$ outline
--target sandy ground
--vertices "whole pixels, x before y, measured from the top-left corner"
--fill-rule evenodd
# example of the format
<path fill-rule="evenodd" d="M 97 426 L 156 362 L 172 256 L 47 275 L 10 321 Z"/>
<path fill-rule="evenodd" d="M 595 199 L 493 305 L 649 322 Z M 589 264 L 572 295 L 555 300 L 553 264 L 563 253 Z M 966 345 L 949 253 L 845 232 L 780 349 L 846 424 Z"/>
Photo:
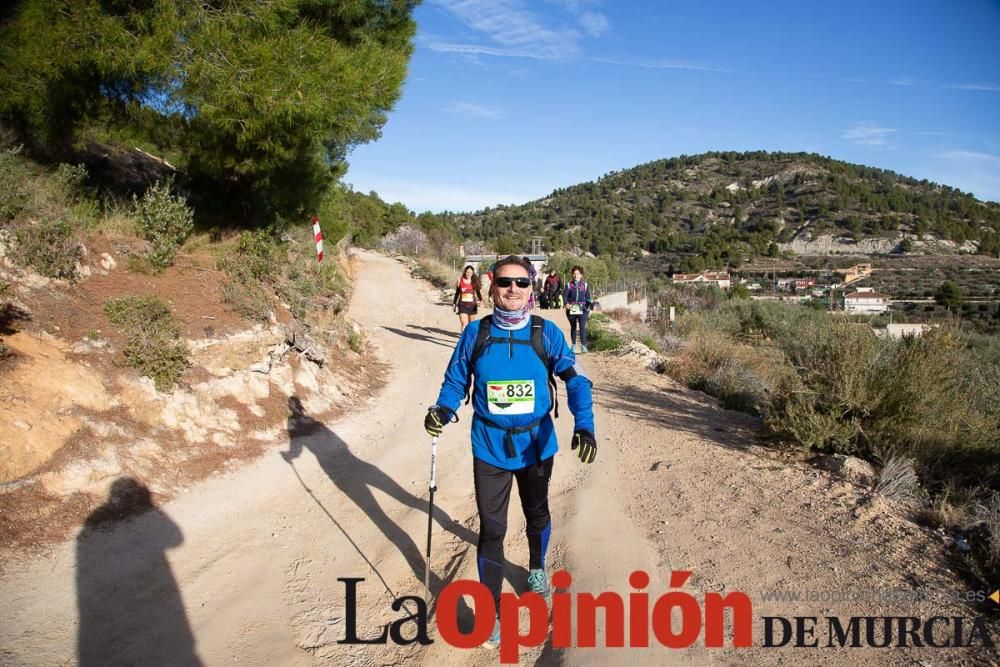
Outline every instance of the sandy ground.
<path fill-rule="evenodd" d="M 331 424 L 305 416 L 288 418 L 288 435 L 259 461 L 202 482 L 175 501 L 120 524 L 87 523 L 77 536 L 41 556 L 11 563 L 0 577 L 0 664 L 266 664 L 285 665 L 496 664 L 497 652 L 455 649 L 440 639 L 432 621 L 430 646 L 345 645 L 345 577 L 365 577 L 359 589 L 358 632 L 365 638 L 406 613 L 389 608 L 396 596 L 422 594 L 429 442 L 421 426 L 457 337 L 457 320 L 438 292 L 412 280 L 398 261 L 363 253 L 350 313 L 392 369 L 387 385 L 360 409 Z M 750 418 L 719 410 L 709 399 L 650 372 L 628 357 L 589 355 L 582 359 L 594 381 L 600 450 L 595 465 L 584 467 L 567 448 L 556 457 L 550 504 L 555 518 L 549 564 L 573 574 L 572 592 L 631 592 L 627 577 L 634 569 L 649 572 L 651 599 L 670 591 L 670 570 L 694 571 L 682 589 L 701 601 L 706 593 L 746 592 L 753 602 L 754 648 L 706 649 L 701 640 L 686 650 L 605 648 L 601 631 L 595 648 L 556 649 L 547 644 L 521 651 L 521 663 L 551 665 L 737 664 L 982 664 L 996 657 L 982 649 L 890 648 L 763 648 L 762 616 L 948 616 L 976 617 L 982 610 L 945 598 L 967 589 L 947 568 L 940 541 L 853 486 L 802 464 L 788 464 L 753 443 Z M 455 579 L 475 578 L 476 522 L 468 441 L 469 409 L 463 408 L 460 423 L 447 428 L 440 442 L 434 535 L 432 591 Z M 513 501 L 507 542 L 508 590 L 526 590 L 527 545 L 517 501 Z M 773 590 L 826 594 L 815 602 L 765 602 L 762 595 Z M 557 423 L 561 442 L 567 442 L 573 426 L 562 392 L 564 413 Z M 894 599 L 890 592 L 926 592 L 933 600 Z M 836 595 L 880 595 L 869 601 L 831 601 Z M 561 313 L 543 311 L 561 324 Z"/>

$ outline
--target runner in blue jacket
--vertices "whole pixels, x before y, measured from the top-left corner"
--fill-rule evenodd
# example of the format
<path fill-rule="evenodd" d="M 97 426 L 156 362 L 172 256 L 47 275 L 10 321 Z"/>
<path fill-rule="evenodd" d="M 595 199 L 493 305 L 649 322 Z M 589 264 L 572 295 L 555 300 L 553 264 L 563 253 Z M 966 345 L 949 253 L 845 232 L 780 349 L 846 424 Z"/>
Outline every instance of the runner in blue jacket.
<path fill-rule="evenodd" d="M 446 371 L 437 403 L 428 410 L 424 427 L 433 436 L 439 435 L 444 425 L 457 419 L 456 413 L 471 386 L 474 414 L 471 428 L 475 490 L 480 523 L 477 559 L 480 581 L 491 589 L 498 608 L 505 561 L 503 547 L 512 482 L 515 478 L 526 521 L 529 547 L 529 587 L 551 600 L 545 557 L 551 533 L 548 492 L 554 456 L 558 448 L 551 410 L 558 412 L 553 375 L 565 381 L 568 407 L 576 420 L 572 446 L 584 463 L 593 463 L 597 452 L 590 382 L 577 362 L 561 331 L 553 322 L 529 315 L 528 304 L 532 286 L 529 269 L 521 258 L 510 256 L 497 262 L 491 289 L 495 307 L 493 315 L 470 323 L 463 332 Z M 499 645 L 499 621 L 485 645 Z"/>
<path fill-rule="evenodd" d="M 571 269 L 572 279 L 565 289 L 564 298 L 567 316 L 570 323 L 571 333 L 571 340 L 574 352 L 587 353 L 586 323 L 593 306 L 593 302 L 589 288 L 583 277 L 583 267 L 575 266 Z M 579 328 L 580 336 L 580 347 L 576 348 L 577 334 L 577 328 Z"/>

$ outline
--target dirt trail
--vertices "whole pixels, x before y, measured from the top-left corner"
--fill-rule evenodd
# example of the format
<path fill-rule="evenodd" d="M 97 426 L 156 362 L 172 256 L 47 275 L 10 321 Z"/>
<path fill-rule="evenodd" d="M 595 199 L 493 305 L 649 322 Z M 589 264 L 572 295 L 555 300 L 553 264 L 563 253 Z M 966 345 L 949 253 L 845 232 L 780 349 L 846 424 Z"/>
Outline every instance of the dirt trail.
<path fill-rule="evenodd" d="M 438 638 L 431 646 L 348 646 L 335 643 L 344 636 L 344 587 L 337 577 L 363 577 L 358 626 L 363 637 L 400 615 L 388 607 L 395 596 L 422 593 L 428 448 L 421 417 L 434 398 L 457 335 L 457 319 L 435 291 L 411 279 L 395 260 L 364 252 L 350 311 L 391 369 L 388 385 L 361 410 L 325 425 L 305 415 L 288 418 L 289 438 L 253 464 L 208 480 L 171 503 L 111 529 L 89 528 L 44 556 L 11 564 L 0 578 L 0 664 L 62 664 L 93 656 L 95 662 L 187 664 L 196 656 L 209 666 L 234 662 L 256 664 L 496 664 L 496 652 L 453 649 Z M 717 409 L 708 399 L 644 370 L 636 359 L 589 355 L 582 359 L 595 382 L 600 449 L 595 465 L 585 468 L 565 449 L 556 458 L 551 502 L 554 518 L 550 565 L 573 573 L 573 591 L 630 593 L 627 577 L 634 568 L 649 571 L 654 596 L 668 591 L 670 569 L 694 570 L 683 590 L 693 593 L 744 591 L 754 600 L 754 616 L 975 616 L 976 611 L 953 602 L 762 602 L 764 591 L 863 591 L 874 588 L 955 592 L 965 588 L 943 565 L 940 542 L 870 501 L 862 491 L 803 465 L 789 465 L 752 445 L 750 419 Z M 945 649 L 704 649 L 700 644 L 688 650 L 555 649 L 545 646 L 522 651 L 526 664 L 798 663 L 849 664 L 981 663 L 986 655 Z M 476 526 L 468 442 L 469 410 L 441 438 L 433 565 L 435 591 L 454 578 L 474 578 Z M 526 589 L 527 545 L 515 500 L 508 533 L 509 589 Z M 567 409 L 557 423 L 561 443 L 568 442 L 573 422 Z M 115 655 L 89 655 L 96 638 Z M 763 632 L 758 622 L 753 637 L 759 646 Z M 561 313 L 542 312 L 561 323 Z"/>

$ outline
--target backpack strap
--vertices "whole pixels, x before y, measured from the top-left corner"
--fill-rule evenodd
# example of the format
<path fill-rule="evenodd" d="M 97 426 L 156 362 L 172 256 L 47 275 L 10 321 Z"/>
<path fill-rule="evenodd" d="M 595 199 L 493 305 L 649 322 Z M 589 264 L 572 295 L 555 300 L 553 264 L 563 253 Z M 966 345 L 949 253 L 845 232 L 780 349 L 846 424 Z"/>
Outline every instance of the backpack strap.
<path fill-rule="evenodd" d="M 470 373 L 478 359 L 483 353 L 489 342 L 490 334 L 492 323 L 492 315 L 487 315 L 481 318 L 477 333 L 477 335 L 469 361 L 469 365 Z"/>
<path fill-rule="evenodd" d="M 507 458 L 512 458 L 517 455 L 513 443 L 513 435 L 530 432 L 537 427 L 548 418 L 548 413 L 530 423 L 520 427 L 506 428 L 487 418 L 477 414 L 472 419 L 477 419 L 489 426 L 504 431 L 504 448 Z"/>
<path fill-rule="evenodd" d="M 549 356 L 544 344 L 544 328 L 545 320 L 538 315 L 532 315 L 530 323 L 531 330 L 531 334 L 530 338 L 533 348 L 545 367 L 547 372 L 549 389 L 552 397 L 552 410 L 556 419 L 559 415 L 558 406 L 558 389 L 553 375 Z"/>
<path fill-rule="evenodd" d="M 490 344 L 530 344 L 546 370 L 552 403 L 549 410 L 557 419 L 559 415 L 557 386 L 550 362 L 550 357 L 545 347 L 544 333 L 545 319 L 533 314 L 529 322 L 530 332 L 529 341 L 492 336 L 490 331 L 492 324 L 491 314 L 481 318 L 468 366 L 470 371 L 470 379 L 476 362 Z M 473 419 L 478 419 L 490 427 L 505 430 L 504 441 L 505 454 L 510 458 L 516 455 L 513 444 L 513 435 L 529 432 L 539 426 L 550 415 L 546 414 L 527 425 L 508 429 L 477 413 Z M 565 382 L 578 375 L 573 366 L 559 373 L 559 378 Z M 466 403 L 471 402 L 474 385 L 471 381 Z"/>
<path fill-rule="evenodd" d="M 481 357 L 490 341 L 490 333 L 492 322 L 492 315 L 487 315 L 479 320 L 477 334 L 470 357 L 468 364 L 470 380 L 476 361 Z M 467 405 L 471 402 L 474 389 L 474 384 L 470 381 L 467 388 L 465 405 Z"/>
<path fill-rule="evenodd" d="M 530 329 L 530 341 L 538 357 L 547 368 L 549 367 L 549 357 L 547 351 L 544 346 L 544 338 L 543 334 L 544 324 L 544 319 L 536 315 L 532 315 L 529 323 Z"/>
<path fill-rule="evenodd" d="M 491 336 L 492 316 L 488 315 L 480 319 L 475 342 L 468 364 L 471 375 L 477 361 L 485 351 L 488 345 L 493 343 L 510 344 L 530 344 L 541 362 L 546 369 L 548 376 L 548 383 L 552 399 L 551 410 L 558 419 L 558 396 L 557 387 L 550 364 L 550 359 L 544 344 L 544 328 L 545 320 L 540 316 L 532 315 L 529 322 L 530 334 L 529 341 Z M 471 402 L 475 384 L 470 383 L 466 398 L 466 405 Z M 565 376 L 569 371 L 559 374 L 565 381 L 577 373 L 573 370 L 571 375 Z"/>
<path fill-rule="evenodd" d="M 497 337 L 491 335 L 492 317 L 488 315 L 481 319 L 472 352 L 469 359 L 468 365 L 470 377 L 478 360 L 485 352 L 488 346 L 495 343 L 500 344 L 512 345 L 516 344 L 523 345 L 535 345 L 534 340 L 529 341 L 507 337 Z M 466 405 L 471 402 L 474 389 L 474 384 L 470 382 L 466 397 Z M 536 355 L 540 347 L 535 347 Z M 540 348 L 544 351 L 544 347 Z"/>
<path fill-rule="evenodd" d="M 485 351 L 487 346 L 492 343 L 515 344 L 523 344 L 530 342 L 536 354 L 545 366 L 549 367 L 549 357 L 544 345 L 544 339 L 543 335 L 544 319 L 536 315 L 532 315 L 529 323 L 530 331 L 530 341 L 491 336 L 492 315 L 487 315 L 480 320 L 476 338 L 468 364 L 471 372 L 477 361 Z"/>

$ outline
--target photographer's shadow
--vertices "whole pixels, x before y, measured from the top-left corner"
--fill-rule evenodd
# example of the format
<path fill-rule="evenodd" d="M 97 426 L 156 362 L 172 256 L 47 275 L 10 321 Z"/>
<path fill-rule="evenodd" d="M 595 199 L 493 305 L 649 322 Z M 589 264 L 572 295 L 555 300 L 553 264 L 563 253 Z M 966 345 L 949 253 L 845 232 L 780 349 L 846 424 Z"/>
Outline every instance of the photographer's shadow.
<path fill-rule="evenodd" d="M 401 553 L 418 581 L 423 581 L 425 565 L 424 555 L 414 541 L 383 509 L 374 496 L 373 489 L 377 489 L 404 506 L 426 513 L 428 501 L 406 491 L 392 478 L 376 466 L 355 456 L 345 442 L 323 424 L 307 415 L 299 398 L 294 395 L 288 399 L 289 413 L 287 427 L 290 438 L 289 450 L 280 454 L 290 465 L 306 448 L 312 453 L 331 482 L 357 506 Z M 434 506 L 433 519 L 443 529 L 470 545 L 476 545 L 479 535 L 453 519 L 439 506 Z M 442 587 L 454 578 L 461 566 L 461 558 L 457 557 L 450 560 L 444 578 L 431 571 L 431 590 L 435 597 Z M 506 567 L 509 582 L 517 588 L 527 581 L 527 570 L 507 562 Z M 359 552 L 371 566 L 371 560 L 354 544 Z M 330 515 L 331 519 L 340 527 L 340 523 Z"/>
<path fill-rule="evenodd" d="M 153 505 L 149 489 L 132 477 L 122 477 L 113 482 L 107 502 L 90 513 L 76 541 L 77 562 L 76 580 L 79 621 L 77 640 L 77 661 L 82 666 L 134 664 L 157 665 L 200 665 L 178 585 L 166 556 L 166 551 L 184 543 L 180 529 L 166 514 Z"/>

